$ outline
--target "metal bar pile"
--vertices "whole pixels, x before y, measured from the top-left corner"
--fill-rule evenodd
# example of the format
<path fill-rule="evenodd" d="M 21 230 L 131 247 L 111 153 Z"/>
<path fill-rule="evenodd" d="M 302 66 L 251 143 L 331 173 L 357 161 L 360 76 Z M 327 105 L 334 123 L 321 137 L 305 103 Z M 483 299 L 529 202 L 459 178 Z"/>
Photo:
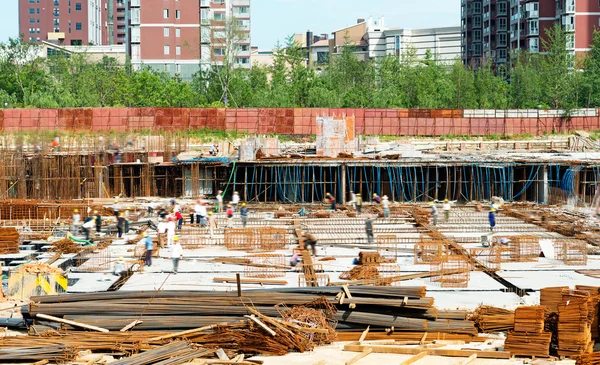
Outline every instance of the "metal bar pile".
<path fill-rule="evenodd" d="M 477 328 L 483 333 L 487 333 L 511 330 L 514 328 L 515 318 L 514 312 L 510 310 L 485 305 L 481 305 L 473 312 L 470 318 L 475 322 Z"/>
<path fill-rule="evenodd" d="M 148 365 L 158 363 L 162 365 L 179 365 L 198 358 L 206 357 L 213 354 L 216 351 L 212 349 L 201 349 L 187 342 L 181 341 L 174 341 L 170 343 L 120 360 L 112 363 L 114 365 Z"/>
<path fill-rule="evenodd" d="M 524 306 L 518 307 L 515 311 L 515 316 L 514 331 L 509 331 L 505 343 L 505 350 L 510 352 L 512 355 L 529 356 L 538 356 L 545 357 L 549 356 L 550 345 L 552 337 L 552 333 L 548 332 L 544 332 L 545 318 L 545 308 L 541 306 Z"/>

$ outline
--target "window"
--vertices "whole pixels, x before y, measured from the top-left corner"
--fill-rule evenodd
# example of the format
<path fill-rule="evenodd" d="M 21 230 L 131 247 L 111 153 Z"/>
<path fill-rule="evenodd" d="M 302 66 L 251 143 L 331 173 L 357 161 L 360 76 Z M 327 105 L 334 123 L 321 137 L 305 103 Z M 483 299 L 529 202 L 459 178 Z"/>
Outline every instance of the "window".
<path fill-rule="evenodd" d="M 473 13 L 477 14 L 480 13 L 481 13 L 481 5 L 483 4 L 479 3 L 474 3 L 472 4 L 473 8 Z"/>
<path fill-rule="evenodd" d="M 169 17 L 169 9 L 164 9 L 163 12 L 163 17 L 164 19 L 168 19 Z"/>
<path fill-rule="evenodd" d="M 40 14 L 40 8 L 37 8 L 36 11 L 37 14 Z"/>
<path fill-rule="evenodd" d="M 498 15 L 506 15 L 507 13 L 507 3 L 502 2 L 497 4 L 498 8 L 498 12 L 497 10 Z"/>
<path fill-rule="evenodd" d="M 201 20 L 201 24 L 209 24 L 210 13 L 209 9 L 203 8 L 200 13 Z"/>
<path fill-rule="evenodd" d="M 575 35 L 573 34 L 567 34 L 566 37 L 566 48 L 569 49 L 574 49 L 575 47 Z"/>
<path fill-rule="evenodd" d="M 167 37 L 168 37 L 170 32 L 169 33 L 169 28 L 165 27 L 164 30 L 164 36 Z"/>
<path fill-rule="evenodd" d="M 29 2 L 28 0 L 29 4 L 34 4 L 35 2 L 35 0 L 29 0 Z"/>
<path fill-rule="evenodd" d="M 36 19 L 34 18 L 30 18 L 29 21 L 29 23 L 35 23 L 36 21 Z"/>
<path fill-rule="evenodd" d="M 499 33 L 498 36 L 498 47 L 506 47 L 507 45 L 507 34 L 505 33 Z"/>
<path fill-rule="evenodd" d="M 168 72 L 168 67 L 166 63 L 163 65 L 163 72 Z"/>
<path fill-rule="evenodd" d="M 54 16 L 58 17 L 59 15 L 59 10 L 58 8 L 54 8 L 53 13 Z"/>
<path fill-rule="evenodd" d="M 176 64 L 176 73 L 181 73 L 181 66 L 180 64 Z"/>
<path fill-rule="evenodd" d="M 78 30 L 82 30 L 82 23 L 77 22 L 75 26 L 75 29 Z"/>
<path fill-rule="evenodd" d="M 35 9 L 34 8 L 30 8 L 29 10 L 29 14 L 35 14 Z"/>
<path fill-rule="evenodd" d="M 180 32 L 181 34 L 180 28 L 176 28 L 175 31 L 176 29 L 176 37 L 179 38 L 180 36 Z"/>
<path fill-rule="evenodd" d="M 482 20 L 480 15 L 477 15 L 473 17 L 473 27 L 476 28 L 481 28 Z"/>
<path fill-rule="evenodd" d="M 245 14 L 249 12 L 249 8 L 247 7 L 239 7 L 238 9 L 238 13 L 243 14 Z"/>
<path fill-rule="evenodd" d="M 39 34 L 40 34 L 40 28 L 36 28 L 36 33 Z"/>
<path fill-rule="evenodd" d="M 481 40 L 481 31 L 479 30 L 474 30 L 473 33 L 473 40 L 476 42 L 480 42 Z"/>
<path fill-rule="evenodd" d="M 35 41 L 34 37 L 31 37 L 29 38 L 30 42 L 34 42 Z"/>
<path fill-rule="evenodd" d="M 82 4 L 80 3 L 75 3 L 75 10 L 77 11 L 81 11 L 82 9 Z"/>
<path fill-rule="evenodd" d="M 236 58 L 235 62 L 238 64 L 248 64 L 250 63 L 250 59 L 248 58 Z"/>
<path fill-rule="evenodd" d="M 72 29 L 70 26 L 68 29 L 68 33 L 71 34 L 72 30 Z"/>
<path fill-rule="evenodd" d="M 68 8 L 68 13 L 71 14 L 71 8 Z"/>
<path fill-rule="evenodd" d="M 214 56 L 223 56 L 225 55 L 225 51 L 224 48 L 216 48 L 212 51 L 214 52 Z"/>
<path fill-rule="evenodd" d="M 59 26 L 59 19 L 54 19 L 53 22 L 54 26 Z"/>
<path fill-rule="evenodd" d="M 54 28 L 54 32 L 56 33 L 60 32 L 60 29 L 58 28 Z"/>
<path fill-rule="evenodd" d="M 34 34 L 35 34 L 35 28 L 29 28 L 29 33 Z"/>
<path fill-rule="evenodd" d="M 176 46 L 176 55 L 181 55 L 181 48 L 180 46 Z"/>
<path fill-rule="evenodd" d="M 180 10 L 175 10 L 175 17 L 176 19 L 180 19 Z"/>
<path fill-rule="evenodd" d="M 217 21 L 221 21 L 225 20 L 225 13 L 215 13 L 213 18 Z"/>
<path fill-rule="evenodd" d="M 164 47 L 164 55 L 169 55 L 170 53 L 170 46 L 166 45 Z"/>
<path fill-rule="evenodd" d="M 236 48 L 237 51 L 245 52 L 249 51 L 249 46 L 247 45 L 237 45 Z"/>
<path fill-rule="evenodd" d="M 54 0 L 53 2 L 54 6 L 59 6 L 59 0 Z"/>
<path fill-rule="evenodd" d="M 499 49 L 498 52 L 498 59 L 502 61 L 505 61 L 507 57 L 507 50 L 505 49 Z"/>

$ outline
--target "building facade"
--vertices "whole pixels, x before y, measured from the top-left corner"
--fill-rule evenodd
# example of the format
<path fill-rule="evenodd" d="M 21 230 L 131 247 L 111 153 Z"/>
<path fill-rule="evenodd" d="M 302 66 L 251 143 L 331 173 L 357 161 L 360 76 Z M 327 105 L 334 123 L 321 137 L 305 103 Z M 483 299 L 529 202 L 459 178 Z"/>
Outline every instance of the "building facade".
<path fill-rule="evenodd" d="M 84 45 L 93 44 L 97 45 L 108 44 L 108 29 L 107 25 L 108 17 L 108 3 L 116 4 L 118 0 L 19 0 L 19 32 L 25 41 L 39 44 L 43 41 L 56 40 L 65 45 Z"/>
<path fill-rule="evenodd" d="M 481 64 L 483 60 L 489 60 L 497 64 L 506 64 L 509 60 L 511 53 L 521 50 L 526 50 L 534 53 L 543 52 L 543 44 L 545 37 L 545 32 L 555 24 L 560 24 L 567 33 L 567 47 L 573 54 L 588 51 L 592 38 L 594 28 L 600 26 L 600 1 L 593 0 L 462 0 L 461 7 L 462 58 L 464 63 L 475 67 Z"/>
<path fill-rule="evenodd" d="M 190 1 L 168 0 L 130 0 L 130 53 L 133 66 L 137 68 L 146 67 L 178 75 L 185 80 L 191 80 L 193 74 L 203 68 L 208 68 L 222 63 L 226 48 L 236 55 L 231 59 L 236 67 L 250 67 L 250 0 L 206 0 Z M 230 27 L 233 21 L 236 25 L 235 38 Z"/>

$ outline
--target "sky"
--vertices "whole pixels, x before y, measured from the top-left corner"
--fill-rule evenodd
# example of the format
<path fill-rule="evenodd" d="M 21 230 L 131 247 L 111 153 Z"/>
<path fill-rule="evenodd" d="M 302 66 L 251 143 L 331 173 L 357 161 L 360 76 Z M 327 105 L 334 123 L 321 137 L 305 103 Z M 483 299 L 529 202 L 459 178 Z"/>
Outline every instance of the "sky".
<path fill-rule="evenodd" d="M 251 30 L 252 44 L 262 49 L 272 49 L 278 41 L 284 42 L 286 36 L 296 33 L 304 33 L 310 28 L 314 34 L 328 33 L 331 37 L 331 32 L 356 23 L 357 18 L 367 18 L 371 16 L 376 19 L 383 15 L 385 19 L 386 26 L 412 29 L 421 28 L 452 26 L 460 26 L 460 0 L 301 0 L 251 0 Z M 8 37 L 18 37 L 18 0 L 0 0 L 0 42 L 6 42 Z"/>

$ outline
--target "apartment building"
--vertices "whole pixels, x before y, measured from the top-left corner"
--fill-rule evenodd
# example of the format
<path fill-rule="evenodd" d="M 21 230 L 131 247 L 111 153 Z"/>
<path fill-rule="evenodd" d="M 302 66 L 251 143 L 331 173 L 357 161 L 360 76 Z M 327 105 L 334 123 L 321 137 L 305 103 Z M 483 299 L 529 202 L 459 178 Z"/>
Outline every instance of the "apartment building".
<path fill-rule="evenodd" d="M 235 55 L 231 61 L 238 67 L 250 67 L 250 0 L 199 0 L 195 1 L 175 0 L 130 0 L 130 51 L 132 63 L 136 68 L 147 67 L 173 74 L 178 74 L 183 80 L 191 80 L 193 74 L 202 68 L 214 67 L 222 64 L 225 53 Z M 230 20 L 233 16 L 235 24 L 236 37 L 231 37 Z M 234 51 L 226 53 L 226 48 Z"/>
<path fill-rule="evenodd" d="M 97 45 L 108 44 L 108 3 L 116 6 L 117 0 L 19 0 L 19 31 L 25 41 L 39 44 L 43 41 L 51 40 L 59 42 L 65 45 L 84 45 L 93 44 Z"/>
<path fill-rule="evenodd" d="M 568 34 L 567 46 L 572 53 L 588 51 L 594 28 L 600 25 L 600 2 L 592 0 L 462 0 L 461 7 L 462 59 L 465 64 L 476 66 L 481 64 L 482 60 L 491 60 L 496 64 L 506 64 L 509 60 L 511 52 L 526 50 L 530 52 L 543 52 L 543 42 L 546 30 L 556 24 L 560 24 Z"/>

